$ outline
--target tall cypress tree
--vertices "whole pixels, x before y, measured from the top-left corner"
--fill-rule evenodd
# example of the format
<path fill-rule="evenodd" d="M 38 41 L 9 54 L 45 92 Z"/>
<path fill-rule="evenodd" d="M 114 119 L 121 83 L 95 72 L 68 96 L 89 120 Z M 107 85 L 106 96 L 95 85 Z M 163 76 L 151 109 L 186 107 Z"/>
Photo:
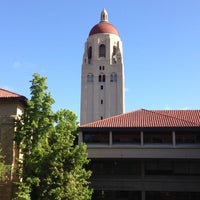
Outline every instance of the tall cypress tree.
<path fill-rule="evenodd" d="M 20 119 L 16 121 L 16 129 L 15 140 L 22 155 L 18 161 L 19 165 L 18 169 L 18 173 L 21 180 L 18 184 L 19 188 L 15 200 L 28 200 L 32 199 L 37 200 L 84 200 L 91 199 L 92 191 L 89 187 L 88 177 L 92 174 L 84 168 L 88 163 L 86 148 L 85 144 L 75 144 L 75 140 L 77 136 L 77 117 L 71 110 L 60 110 L 56 112 L 52 112 L 52 105 L 54 101 L 51 96 L 47 91 L 46 78 L 42 77 L 38 74 L 34 74 L 31 87 L 31 97 L 23 114 Z"/>

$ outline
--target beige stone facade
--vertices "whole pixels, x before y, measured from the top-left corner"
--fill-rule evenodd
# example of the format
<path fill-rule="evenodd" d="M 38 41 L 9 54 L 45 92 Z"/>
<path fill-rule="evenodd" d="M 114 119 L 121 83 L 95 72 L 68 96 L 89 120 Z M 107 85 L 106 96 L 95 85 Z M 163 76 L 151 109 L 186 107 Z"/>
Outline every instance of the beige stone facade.
<path fill-rule="evenodd" d="M 79 127 L 79 142 L 85 142 L 87 145 L 88 156 L 90 160 L 89 167 L 92 171 L 91 183 L 94 190 L 94 194 L 92 199 L 111 200 L 196 200 L 200 200 L 200 110 L 174 110 L 152 111 L 143 109 L 123 114 L 83 125 Z"/>
<path fill-rule="evenodd" d="M 82 64 L 81 101 L 81 124 L 83 124 L 116 115 L 124 112 L 124 77 L 123 56 L 122 43 L 117 31 L 108 21 L 104 21 L 102 15 L 105 16 L 106 20 L 108 19 L 106 11 L 102 11 L 100 23 L 93 27 L 85 44 L 85 46 Z"/>
<path fill-rule="evenodd" d="M 26 99 L 26 98 L 20 95 L 1 89 L 0 90 L 0 143 L 2 148 L 2 152 L 5 157 L 6 164 L 11 166 L 11 170 L 7 176 L 8 180 L 5 182 L 1 182 L 0 185 L 0 200 L 11 200 L 15 192 L 15 187 L 13 183 L 14 182 L 16 181 L 16 175 L 15 171 L 16 165 L 16 158 L 18 157 L 18 153 L 16 150 L 14 140 L 14 121 L 19 115 L 23 113 L 25 105 Z"/>

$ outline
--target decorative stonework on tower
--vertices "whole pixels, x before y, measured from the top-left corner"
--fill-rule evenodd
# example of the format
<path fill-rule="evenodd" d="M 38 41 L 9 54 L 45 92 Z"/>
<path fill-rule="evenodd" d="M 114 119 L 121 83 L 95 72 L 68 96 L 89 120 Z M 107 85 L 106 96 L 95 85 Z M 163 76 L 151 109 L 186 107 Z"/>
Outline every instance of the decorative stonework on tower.
<path fill-rule="evenodd" d="M 122 43 L 120 39 L 119 34 L 117 30 L 113 25 L 108 22 L 108 15 L 105 9 L 101 13 L 100 22 L 93 27 L 90 32 L 87 40 L 85 46 L 82 64 L 81 91 L 81 114 L 80 123 L 83 124 L 99 120 L 116 115 L 120 114 L 124 112 L 124 75 L 123 56 Z"/>

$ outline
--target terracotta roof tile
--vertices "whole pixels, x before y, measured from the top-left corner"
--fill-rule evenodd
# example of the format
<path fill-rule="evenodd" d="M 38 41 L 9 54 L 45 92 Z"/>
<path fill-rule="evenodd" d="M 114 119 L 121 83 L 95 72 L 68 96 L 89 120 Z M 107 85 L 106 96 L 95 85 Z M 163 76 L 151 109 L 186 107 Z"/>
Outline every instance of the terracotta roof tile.
<path fill-rule="evenodd" d="M 0 88 L 0 98 L 4 98 L 13 97 L 19 97 L 22 96 L 16 93 L 12 92 L 11 92 L 7 90 Z"/>
<path fill-rule="evenodd" d="M 16 93 L 0 88 L 0 100 L 19 100 L 21 102 L 25 105 L 26 105 L 27 99 L 26 97 Z"/>
<path fill-rule="evenodd" d="M 89 36 L 100 33 L 109 33 L 114 34 L 119 36 L 119 34 L 116 28 L 111 24 L 107 22 L 103 22 L 105 21 L 101 22 L 95 25 L 91 30 L 89 34 Z"/>
<path fill-rule="evenodd" d="M 86 124 L 80 126 L 80 130 L 82 128 L 136 128 L 163 127 L 200 127 L 200 110 L 149 110 L 141 109 L 135 111 L 115 116 L 101 120 Z"/>

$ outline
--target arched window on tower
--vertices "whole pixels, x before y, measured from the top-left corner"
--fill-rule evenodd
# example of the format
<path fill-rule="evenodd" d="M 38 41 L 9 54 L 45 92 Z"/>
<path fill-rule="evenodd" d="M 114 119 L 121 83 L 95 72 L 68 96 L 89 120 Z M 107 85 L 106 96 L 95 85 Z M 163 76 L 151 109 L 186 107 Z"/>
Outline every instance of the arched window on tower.
<path fill-rule="evenodd" d="M 112 73 L 110 76 L 110 82 L 117 82 L 117 74 L 116 73 Z"/>
<path fill-rule="evenodd" d="M 106 49 L 104 44 L 101 44 L 99 47 L 99 57 L 106 57 Z"/>
<path fill-rule="evenodd" d="M 99 77 L 99 82 L 105 82 L 106 76 L 105 78 L 105 74 L 100 74 Z"/>
<path fill-rule="evenodd" d="M 88 59 L 91 59 L 92 57 L 92 49 L 91 45 L 88 49 Z"/>
<path fill-rule="evenodd" d="M 92 75 L 91 73 L 87 75 L 87 81 L 88 83 L 92 83 L 93 81 L 93 73 Z"/>

